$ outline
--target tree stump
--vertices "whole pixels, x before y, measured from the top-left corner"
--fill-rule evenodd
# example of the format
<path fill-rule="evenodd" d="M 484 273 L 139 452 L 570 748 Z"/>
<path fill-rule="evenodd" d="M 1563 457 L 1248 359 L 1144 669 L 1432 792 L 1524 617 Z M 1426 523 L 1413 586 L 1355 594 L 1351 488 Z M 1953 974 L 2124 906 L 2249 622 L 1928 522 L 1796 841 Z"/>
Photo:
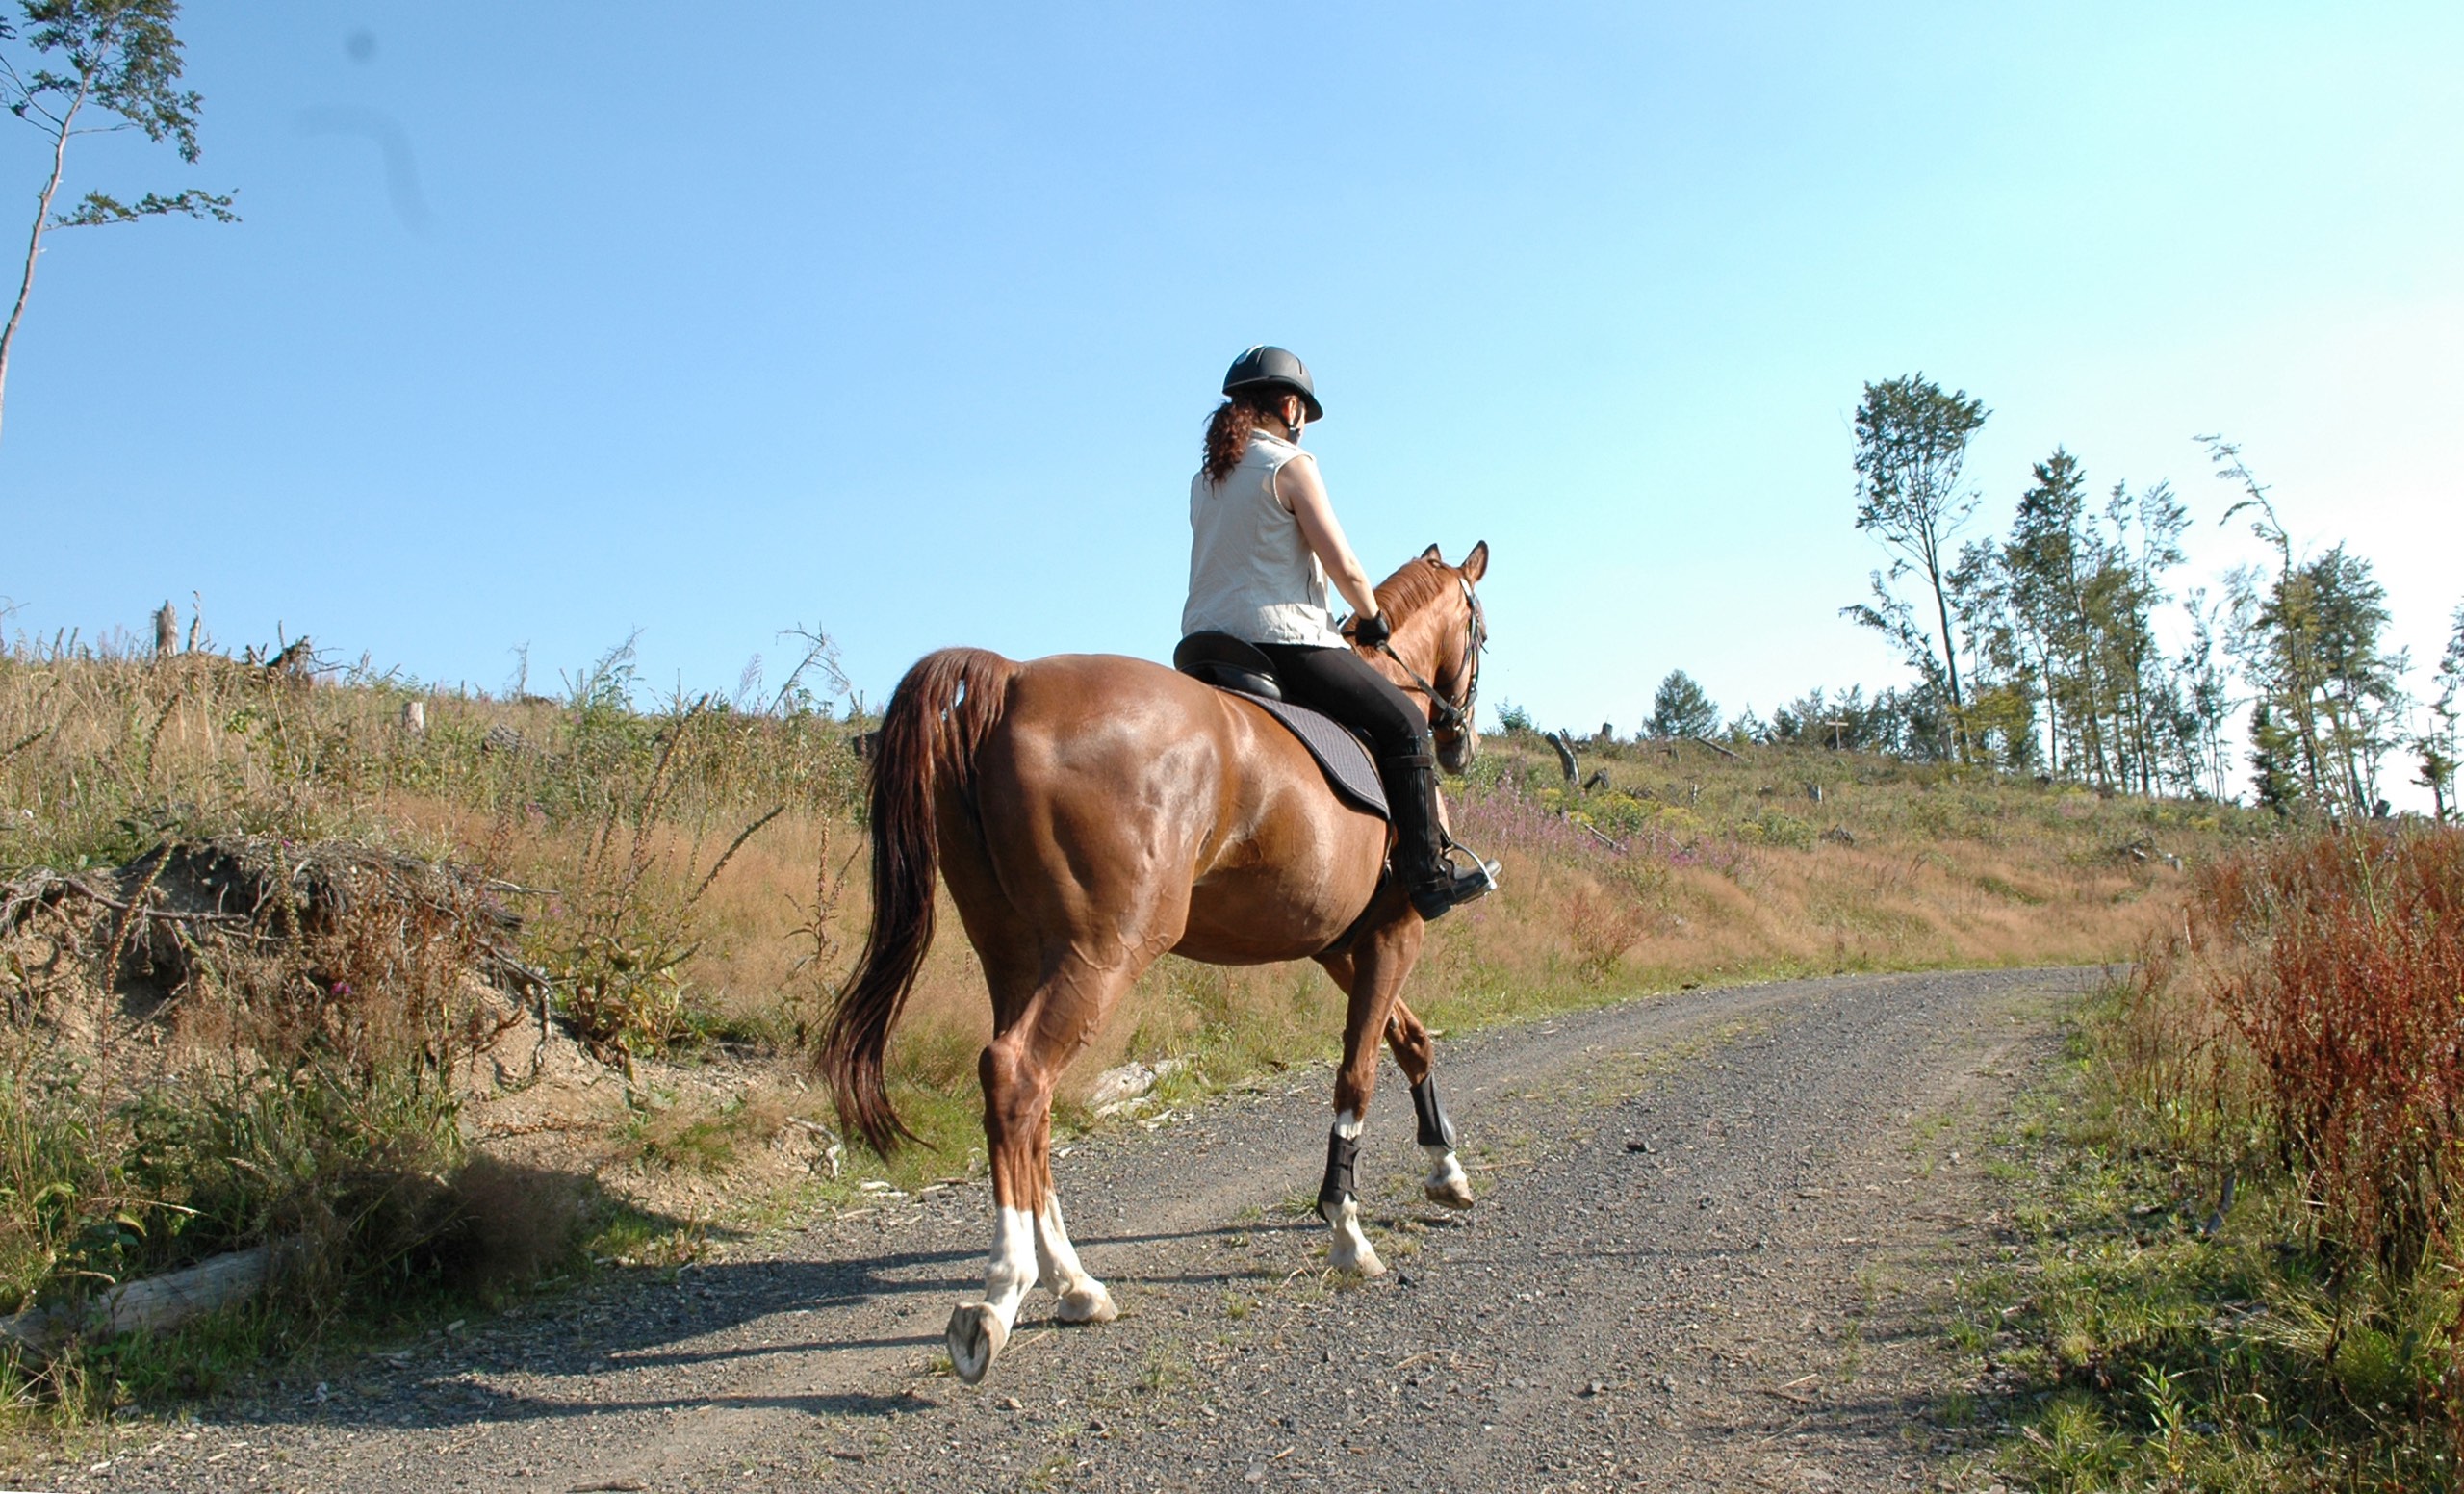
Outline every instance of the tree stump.
<path fill-rule="evenodd" d="M 1564 779 L 1567 784 L 1574 785 L 1579 782 L 1579 768 L 1570 733 L 1560 730 L 1546 738 L 1555 750 L 1559 759 Z"/>

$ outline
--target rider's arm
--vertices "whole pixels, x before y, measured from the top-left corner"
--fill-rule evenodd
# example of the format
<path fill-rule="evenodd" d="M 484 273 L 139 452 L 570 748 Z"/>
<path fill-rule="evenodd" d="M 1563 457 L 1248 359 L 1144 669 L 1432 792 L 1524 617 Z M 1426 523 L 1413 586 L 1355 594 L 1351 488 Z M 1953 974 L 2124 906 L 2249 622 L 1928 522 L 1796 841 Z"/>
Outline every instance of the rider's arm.
<path fill-rule="evenodd" d="M 1360 617 L 1375 616 L 1378 610 L 1373 584 L 1351 550 L 1335 516 L 1323 483 L 1313 458 L 1306 451 L 1282 464 L 1274 477 L 1277 500 L 1296 518 L 1304 539 L 1340 593 Z"/>

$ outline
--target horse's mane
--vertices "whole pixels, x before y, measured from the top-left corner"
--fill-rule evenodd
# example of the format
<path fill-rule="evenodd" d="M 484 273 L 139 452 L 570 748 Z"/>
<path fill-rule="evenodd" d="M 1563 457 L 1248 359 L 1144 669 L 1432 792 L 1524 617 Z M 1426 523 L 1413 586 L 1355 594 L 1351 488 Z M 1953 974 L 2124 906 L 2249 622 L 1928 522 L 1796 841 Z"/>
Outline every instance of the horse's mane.
<path fill-rule="evenodd" d="M 1379 609 L 1399 622 L 1446 592 L 1452 574 L 1451 569 L 1424 555 L 1409 560 L 1374 589 Z"/>

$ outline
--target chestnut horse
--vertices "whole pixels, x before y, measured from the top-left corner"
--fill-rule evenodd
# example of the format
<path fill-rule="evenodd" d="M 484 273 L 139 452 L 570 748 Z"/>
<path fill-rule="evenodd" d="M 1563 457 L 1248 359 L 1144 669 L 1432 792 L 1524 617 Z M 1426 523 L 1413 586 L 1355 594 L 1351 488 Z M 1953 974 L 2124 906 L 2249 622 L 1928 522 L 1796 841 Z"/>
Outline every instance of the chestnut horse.
<path fill-rule="evenodd" d="M 1349 998 L 1320 1211 L 1333 1230 L 1332 1267 L 1372 1276 L 1384 1270 L 1359 1224 L 1352 1167 L 1383 1034 L 1413 1091 L 1431 1199 L 1467 1208 L 1473 1198 L 1431 1077 L 1431 1039 L 1399 997 L 1422 948 L 1424 924 L 1401 887 L 1384 879 L 1389 825 L 1337 798 L 1308 750 L 1256 704 L 1150 662 L 1111 656 L 1059 656 L 1019 664 L 981 649 L 944 649 L 910 669 L 889 702 L 871 763 L 872 925 L 860 966 L 834 1012 L 818 1056 L 844 1124 L 886 1156 L 905 1134 L 884 1085 L 884 1049 L 934 934 L 936 872 L 944 880 L 989 985 L 995 1035 L 978 1062 L 996 1222 L 984 1300 L 956 1307 L 946 1332 L 955 1372 L 975 1384 L 1005 1346 L 1026 1292 L 1040 1279 L 1058 1295 L 1061 1322 L 1109 1322 L 1116 1312 L 1105 1286 L 1083 1269 L 1065 1226 L 1049 1166 L 1049 1107 L 1055 1082 L 1139 977 L 1166 951 L 1221 966 L 1316 959 Z M 1488 562 L 1484 542 L 1457 568 L 1431 547 L 1377 588 L 1380 609 L 1394 620 L 1390 651 L 1364 657 L 1429 703 L 1440 763 L 1459 772 L 1477 746 L 1471 712 L 1484 623 L 1474 589 Z"/>

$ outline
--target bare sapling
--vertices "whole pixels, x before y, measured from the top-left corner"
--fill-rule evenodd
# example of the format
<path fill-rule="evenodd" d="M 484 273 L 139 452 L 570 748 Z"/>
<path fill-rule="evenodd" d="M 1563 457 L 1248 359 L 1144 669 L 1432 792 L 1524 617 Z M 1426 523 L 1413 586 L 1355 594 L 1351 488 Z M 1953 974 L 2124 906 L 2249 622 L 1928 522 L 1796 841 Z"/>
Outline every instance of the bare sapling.
<path fill-rule="evenodd" d="M 52 229 L 98 226 L 173 215 L 236 222 L 231 196 L 189 189 L 167 195 L 149 191 L 132 203 L 101 192 L 90 192 L 70 209 L 53 210 L 66 174 L 69 142 L 78 136 L 137 130 L 155 142 L 170 142 L 183 163 L 194 164 L 200 155 L 195 130 L 202 95 L 178 88 L 183 69 L 182 45 L 174 32 L 179 0 L 27 0 L 25 43 L 33 55 L 13 57 L 0 50 L 0 106 L 41 132 L 49 146 L 48 171 L 38 193 L 17 292 L 6 324 L 0 326 L 0 394 L 4 394 L 10 361 L 29 299 L 44 238 Z M 0 41 L 18 40 L 15 27 L 0 22 Z"/>

